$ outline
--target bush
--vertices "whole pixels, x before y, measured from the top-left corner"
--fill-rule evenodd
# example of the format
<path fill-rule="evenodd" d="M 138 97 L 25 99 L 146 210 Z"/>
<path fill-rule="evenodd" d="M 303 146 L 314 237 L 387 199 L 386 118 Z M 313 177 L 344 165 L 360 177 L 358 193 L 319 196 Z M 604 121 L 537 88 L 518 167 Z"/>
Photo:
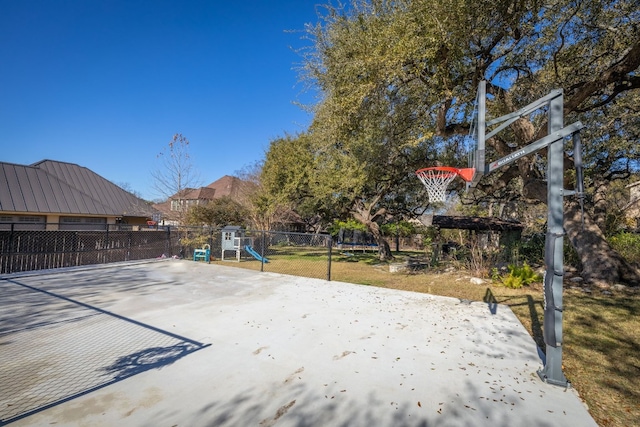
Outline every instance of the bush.
<path fill-rule="evenodd" d="M 634 264 L 640 264 L 640 234 L 621 232 L 609 238 L 609 242 L 613 249 L 617 251 L 627 261 Z"/>
<path fill-rule="evenodd" d="M 517 247 L 518 255 L 526 263 L 541 264 L 544 259 L 545 237 L 545 233 L 537 233 L 526 236 L 523 236 L 520 243 Z"/>
<path fill-rule="evenodd" d="M 527 286 L 533 283 L 542 281 L 542 276 L 534 271 L 526 262 L 520 267 L 513 265 L 508 265 L 509 273 L 500 279 L 503 285 L 509 288 L 518 289 L 526 285 Z"/>

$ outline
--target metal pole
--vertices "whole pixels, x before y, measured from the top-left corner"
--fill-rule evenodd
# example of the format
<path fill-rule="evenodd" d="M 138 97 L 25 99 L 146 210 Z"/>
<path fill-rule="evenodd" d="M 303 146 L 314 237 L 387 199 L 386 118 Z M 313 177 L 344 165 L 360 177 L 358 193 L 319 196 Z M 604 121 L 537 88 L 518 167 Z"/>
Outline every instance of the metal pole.
<path fill-rule="evenodd" d="M 486 123 L 486 81 L 482 80 L 479 84 L 478 93 L 478 113 L 477 132 L 478 144 L 475 165 L 472 166 L 476 168 L 476 173 L 479 173 L 481 177 L 485 171 L 485 145 Z"/>
<path fill-rule="evenodd" d="M 172 255 L 171 235 L 170 226 L 167 226 L 166 231 L 166 246 L 167 256 L 171 257 Z"/>
<path fill-rule="evenodd" d="M 262 235 L 261 242 L 262 240 L 261 249 L 261 272 L 264 272 L 264 259 L 266 250 L 265 249 L 266 240 L 265 235 L 266 233 L 263 229 L 262 231 Z"/>
<path fill-rule="evenodd" d="M 563 294 L 564 258 L 563 247 L 564 225 L 563 190 L 564 164 L 564 153 L 563 138 L 548 145 L 547 187 L 548 225 L 545 254 L 546 268 L 544 284 L 544 339 L 546 346 L 546 358 L 544 368 L 538 372 L 539 376 L 548 383 L 565 387 L 569 385 L 562 371 L 562 350 L 563 336 L 562 332 L 563 308 L 562 298 Z M 549 123 L 548 127 L 549 135 L 563 129 L 563 98 L 562 93 L 549 101 Z"/>
<path fill-rule="evenodd" d="M 15 227 L 15 223 L 11 222 L 10 232 L 9 251 L 7 263 L 6 273 L 13 273 L 14 262 L 15 242 L 15 233 L 14 235 Z"/>
<path fill-rule="evenodd" d="M 475 157 L 470 167 L 475 168 L 475 173 L 472 182 L 467 185 L 467 188 L 476 186 L 481 178 L 487 173 L 485 163 L 485 156 L 486 112 L 486 81 L 483 80 L 479 82 L 477 96 L 477 112 L 476 135 L 471 135 L 476 138 Z"/>
<path fill-rule="evenodd" d="M 332 251 L 333 241 L 332 236 L 329 235 L 328 240 L 328 255 L 327 276 L 327 281 L 331 281 L 331 269 L 332 255 Z"/>
<path fill-rule="evenodd" d="M 110 257 L 110 253 L 109 248 L 110 250 L 109 237 L 109 224 L 106 224 L 105 242 L 105 246 L 103 251 L 104 257 L 104 263 L 107 263 Z"/>

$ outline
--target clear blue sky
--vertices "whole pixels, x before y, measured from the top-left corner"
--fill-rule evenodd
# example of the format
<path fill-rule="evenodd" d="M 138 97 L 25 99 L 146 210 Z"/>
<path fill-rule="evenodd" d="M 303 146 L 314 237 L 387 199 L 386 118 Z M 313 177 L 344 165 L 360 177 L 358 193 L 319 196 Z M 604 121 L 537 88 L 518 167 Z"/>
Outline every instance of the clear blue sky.
<path fill-rule="evenodd" d="M 315 23 L 318 0 L 247 0 L 243 1 L 195 0 L 0 0 L 0 161 L 27 164 L 47 159 L 76 163 L 86 167 L 117 184 L 125 184 L 149 200 L 157 197 L 152 188 L 151 171 L 159 166 L 157 156 L 176 133 L 182 133 L 190 142 L 190 150 L 204 186 L 263 158 L 271 139 L 305 130 L 312 118 L 294 103 L 312 103 L 314 98 L 299 81 L 296 67 L 302 61 L 296 49 L 310 44 L 302 38 L 305 23 Z"/>

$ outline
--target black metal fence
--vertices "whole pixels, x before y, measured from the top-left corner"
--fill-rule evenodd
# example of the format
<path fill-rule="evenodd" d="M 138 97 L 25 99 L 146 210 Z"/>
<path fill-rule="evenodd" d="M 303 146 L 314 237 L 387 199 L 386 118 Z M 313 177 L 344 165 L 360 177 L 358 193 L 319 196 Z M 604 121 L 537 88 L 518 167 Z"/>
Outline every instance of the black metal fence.
<path fill-rule="evenodd" d="M 55 229 L 57 224 L 47 224 L 48 230 L 21 230 L 12 226 L 0 231 L 0 273 L 4 274 L 28 271 L 124 261 L 155 258 L 171 252 L 171 247 L 177 245 L 177 238 L 173 238 L 170 228 L 153 229 L 116 225 L 108 225 L 102 230 L 63 230 Z"/>
<path fill-rule="evenodd" d="M 245 230 L 231 230 L 202 227 L 157 227 L 153 228 L 122 225 L 105 225 L 104 230 L 59 230 L 56 224 L 47 224 L 45 230 L 26 230 L 4 223 L 0 233 L 0 274 L 37 270 L 176 256 L 180 258 L 193 259 L 195 250 L 206 248 L 209 252 L 211 262 L 251 269 L 331 280 L 331 259 L 333 242 L 331 236 L 324 234 Z"/>

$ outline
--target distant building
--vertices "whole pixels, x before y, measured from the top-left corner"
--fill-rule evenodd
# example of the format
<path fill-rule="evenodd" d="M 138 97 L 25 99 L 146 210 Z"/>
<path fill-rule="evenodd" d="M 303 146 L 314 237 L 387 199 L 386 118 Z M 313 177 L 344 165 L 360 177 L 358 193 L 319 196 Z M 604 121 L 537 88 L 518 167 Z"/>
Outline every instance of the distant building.
<path fill-rule="evenodd" d="M 233 176 L 226 175 L 221 178 L 213 182 L 206 187 L 205 188 L 213 189 L 215 192 L 215 198 L 219 198 L 224 196 L 228 196 L 236 200 L 241 197 L 243 189 L 247 184 L 247 182 Z"/>
<path fill-rule="evenodd" d="M 196 188 L 187 188 L 173 195 L 164 202 L 153 205 L 154 208 L 161 213 L 161 222 L 165 225 L 175 225 L 179 224 L 181 215 L 193 206 L 204 205 L 215 199 L 228 196 L 239 202 L 243 195 L 243 189 L 248 183 L 236 177 L 226 175 L 221 178 L 204 187 Z"/>
<path fill-rule="evenodd" d="M 148 225 L 152 220 L 155 210 L 145 201 L 128 192 L 92 171 L 76 164 L 50 160 L 43 160 L 31 165 L 23 165 L 0 162 L 0 229 L 16 229 L 69 230 L 95 230 L 106 229 L 106 224 Z"/>
<path fill-rule="evenodd" d="M 206 187 L 202 187 L 198 189 L 187 188 L 176 194 L 169 200 L 169 210 L 173 212 L 187 211 L 190 208 L 197 205 L 206 204 L 215 197 L 215 190 Z"/>

